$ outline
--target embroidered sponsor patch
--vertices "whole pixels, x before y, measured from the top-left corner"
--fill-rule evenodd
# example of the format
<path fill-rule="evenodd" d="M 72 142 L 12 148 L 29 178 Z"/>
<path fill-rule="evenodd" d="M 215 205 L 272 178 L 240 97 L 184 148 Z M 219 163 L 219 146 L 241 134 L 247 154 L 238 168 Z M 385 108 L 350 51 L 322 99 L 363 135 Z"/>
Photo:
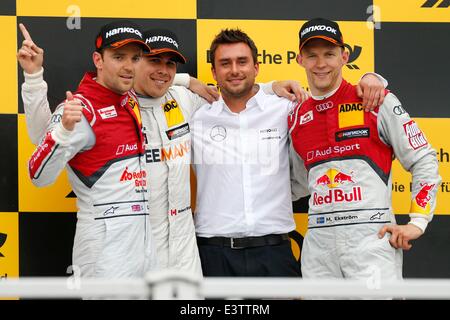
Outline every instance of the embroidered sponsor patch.
<path fill-rule="evenodd" d="M 399 116 L 406 113 L 406 112 L 402 107 L 401 105 L 398 105 L 393 108 L 393 113 Z"/>
<path fill-rule="evenodd" d="M 313 120 L 313 113 L 311 109 L 310 111 L 309 111 L 301 116 L 300 121 L 300 125 L 306 124 L 307 123 Z"/>
<path fill-rule="evenodd" d="M 138 204 L 135 204 L 131 206 L 132 211 L 135 212 L 140 212 L 144 210 L 144 207 L 143 206 Z"/>
<path fill-rule="evenodd" d="M 411 207 L 410 212 L 413 213 L 429 214 L 431 210 L 430 203 L 428 203 L 432 200 L 432 196 L 431 193 L 435 186 L 435 184 L 423 183 L 421 183 L 421 189 L 419 190 L 414 198 L 411 203 Z"/>
<path fill-rule="evenodd" d="M 214 141 L 219 142 L 225 140 L 225 139 L 227 136 L 227 131 L 225 127 L 220 125 L 215 125 L 215 126 L 211 128 L 210 134 L 210 138 Z"/>
<path fill-rule="evenodd" d="M 332 108 L 334 106 L 333 101 L 327 101 L 327 102 L 316 105 L 316 109 L 318 112 L 322 112 Z"/>
<path fill-rule="evenodd" d="M 404 130 L 407 137 L 409 141 L 409 143 L 414 150 L 418 149 L 424 146 L 428 145 L 428 143 L 424 135 L 420 129 L 417 125 L 414 120 L 410 120 L 409 122 L 403 124 Z"/>
<path fill-rule="evenodd" d="M 139 106 L 137 101 L 130 96 L 129 97 L 127 101 L 128 104 L 134 113 L 139 124 L 140 125 L 142 125 L 142 123 Z"/>
<path fill-rule="evenodd" d="M 190 124 L 186 123 L 180 126 L 166 131 L 167 136 L 169 140 L 173 140 L 183 136 L 189 133 L 190 131 L 189 125 Z"/>
<path fill-rule="evenodd" d="M 364 109 L 361 102 L 351 102 L 349 103 L 339 104 L 338 108 L 339 112 L 338 116 L 339 120 L 339 128 L 343 128 L 361 125 L 365 124 L 364 123 Z"/>
<path fill-rule="evenodd" d="M 361 128 L 357 129 L 347 130 L 336 132 L 335 136 L 335 140 L 337 141 L 341 141 L 354 138 L 366 138 L 370 136 L 370 129 L 368 128 Z"/>
<path fill-rule="evenodd" d="M 128 153 L 137 151 L 138 149 L 138 145 L 136 144 L 127 144 L 125 145 L 119 145 L 116 152 L 116 155 L 120 155 L 124 153 Z"/>
<path fill-rule="evenodd" d="M 163 107 L 164 112 L 167 124 L 169 128 L 180 124 L 184 122 L 184 118 L 181 109 L 178 104 L 175 100 L 170 100 L 164 104 Z"/>
<path fill-rule="evenodd" d="M 98 110 L 98 112 L 102 119 L 107 119 L 115 117 L 117 117 L 117 113 L 114 105 L 111 105 L 111 106 L 103 108 Z"/>

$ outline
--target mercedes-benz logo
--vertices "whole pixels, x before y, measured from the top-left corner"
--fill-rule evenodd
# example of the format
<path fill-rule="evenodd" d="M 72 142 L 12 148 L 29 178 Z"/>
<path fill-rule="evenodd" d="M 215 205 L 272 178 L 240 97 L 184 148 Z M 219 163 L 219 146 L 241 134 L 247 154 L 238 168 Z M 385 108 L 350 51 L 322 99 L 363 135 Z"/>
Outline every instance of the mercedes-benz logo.
<path fill-rule="evenodd" d="M 226 138 L 227 135 L 226 128 L 220 125 L 217 125 L 211 128 L 210 136 L 212 140 L 217 142 L 222 141 Z"/>
<path fill-rule="evenodd" d="M 394 114 L 399 115 L 405 114 L 406 112 L 402 107 L 401 105 L 397 105 L 399 106 L 395 106 L 393 110 Z"/>

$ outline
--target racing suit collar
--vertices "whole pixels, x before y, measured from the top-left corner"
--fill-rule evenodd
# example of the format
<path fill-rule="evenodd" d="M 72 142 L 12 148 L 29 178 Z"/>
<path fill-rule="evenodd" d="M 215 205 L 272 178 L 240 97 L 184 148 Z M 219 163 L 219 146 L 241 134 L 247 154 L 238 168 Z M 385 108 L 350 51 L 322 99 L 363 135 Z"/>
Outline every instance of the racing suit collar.
<path fill-rule="evenodd" d="M 96 76 L 97 76 L 95 72 L 86 72 L 82 79 L 76 92 L 78 94 L 92 96 L 92 101 L 98 103 L 99 105 L 114 104 L 122 97 L 127 96 L 128 92 L 122 95 L 119 94 L 101 85 L 95 81 Z"/>
<path fill-rule="evenodd" d="M 335 89 L 330 92 L 325 94 L 326 95 L 316 96 L 312 95 L 311 97 L 315 100 L 321 101 L 319 100 L 324 100 L 330 97 L 339 90 L 340 87 L 339 87 Z"/>
<path fill-rule="evenodd" d="M 136 94 L 140 102 L 140 108 L 147 109 L 147 108 L 151 108 L 151 109 L 155 107 L 163 106 L 164 104 L 168 99 L 166 94 L 161 97 L 156 98 L 154 97 L 141 94 Z"/>
<path fill-rule="evenodd" d="M 332 96 L 346 84 L 349 83 L 343 79 L 341 80 L 341 84 L 335 89 L 329 92 L 324 95 L 318 96 L 311 95 L 313 96 L 311 96 L 313 100 L 319 101 L 327 99 L 331 97 Z"/>

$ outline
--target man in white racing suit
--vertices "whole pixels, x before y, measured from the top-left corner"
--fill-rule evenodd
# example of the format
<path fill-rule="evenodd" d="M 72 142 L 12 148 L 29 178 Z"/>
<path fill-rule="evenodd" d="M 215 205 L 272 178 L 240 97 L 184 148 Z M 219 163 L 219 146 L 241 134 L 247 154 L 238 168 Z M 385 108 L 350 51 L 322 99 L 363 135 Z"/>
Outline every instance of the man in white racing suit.
<path fill-rule="evenodd" d="M 150 217 L 157 248 L 159 265 L 161 269 L 169 268 L 201 274 L 201 267 L 197 245 L 191 208 L 190 175 L 191 140 L 189 122 L 194 112 L 207 101 L 183 86 L 172 86 L 178 63 L 186 63 L 186 59 L 179 50 L 179 42 L 175 34 L 167 30 L 157 29 L 144 32 L 144 38 L 152 49 L 152 53 L 142 59 L 134 87 L 139 99 L 146 142 L 145 160 L 147 165 L 148 174 Z"/>
<path fill-rule="evenodd" d="M 73 265 L 81 272 L 75 276 L 118 278 L 143 277 L 145 273 L 154 269 L 156 264 L 156 253 L 149 222 L 146 175 L 144 159 L 145 145 L 137 99 L 132 90 L 135 69 L 144 49 L 149 51 L 149 47 L 145 44 L 138 26 L 131 22 L 121 20 L 103 26 L 96 39 L 95 51 L 92 56 L 97 72 L 87 72 L 81 81 L 75 94 L 67 92 L 67 100 L 58 106 L 55 112 L 56 120 L 51 122 L 45 135 L 29 161 L 29 174 L 33 183 L 38 186 L 43 186 L 53 183 L 66 166 L 71 186 L 77 196 L 77 222 L 73 248 Z M 40 53 L 30 42 L 28 48 L 19 50 L 19 55 L 25 60 Z M 27 39 L 26 30 L 22 31 Z"/>
<path fill-rule="evenodd" d="M 387 91 L 383 104 L 369 113 L 363 113 L 362 100 L 357 96 L 356 87 L 342 79 L 342 69 L 348 60 L 348 53 L 344 49 L 343 37 L 336 22 L 317 17 L 305 23 L 299 31 L 300 40 L 298 62 L 305 69 L 313 96 L 297 107 L 289 119 L 289 125 L 294 154 L 300 156 L 294 164 L 294 173 L 302 180 L 307 169 L 307 185 L 311 195 L 309 202 L 308 228 L 302 250 L 302 275 L 306 278 L 328 278 L 365 279 L 376 278 L 381 281 L 401 280 L 402 276 L 402 250 L 409 250 L 412 246 L 410 241 L 419 238 L 424 232 L 433 215 L 436 204 L 436 196 L 441 179 L 438 172 L 438 163 L 435 152 L 416 123 L 411 118 L 395 95 Z M 397 225 L 392 207 L 392 184 L 391 167 L 395 156 L 403 167 L 412 174 L 410 221 L 407 225 Z"/>

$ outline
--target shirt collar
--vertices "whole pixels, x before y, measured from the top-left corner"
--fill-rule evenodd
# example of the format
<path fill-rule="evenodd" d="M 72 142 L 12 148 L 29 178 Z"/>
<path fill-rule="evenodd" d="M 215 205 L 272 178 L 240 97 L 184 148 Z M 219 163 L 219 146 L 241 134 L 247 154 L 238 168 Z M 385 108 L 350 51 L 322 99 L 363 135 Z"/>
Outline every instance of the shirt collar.
<path fill-rule="evenodd" d="M 248 100 L 246 104 L 246 109 L 249 109 L 254 107 L 258 107 L 263 111 L 265 107 L 265 93 L 261 89 L 259 86 L 258 89 L 257 93 Z M 213 103 L 209 105 L 209 107 L 212 111 L 214 115 L 219 115 L 222 111 L 226 110 L 227 112 L 231 113 L 225 102 L 222 97 L 221 95 L 219 99 L 220 100 L 213 102 Z"/>

